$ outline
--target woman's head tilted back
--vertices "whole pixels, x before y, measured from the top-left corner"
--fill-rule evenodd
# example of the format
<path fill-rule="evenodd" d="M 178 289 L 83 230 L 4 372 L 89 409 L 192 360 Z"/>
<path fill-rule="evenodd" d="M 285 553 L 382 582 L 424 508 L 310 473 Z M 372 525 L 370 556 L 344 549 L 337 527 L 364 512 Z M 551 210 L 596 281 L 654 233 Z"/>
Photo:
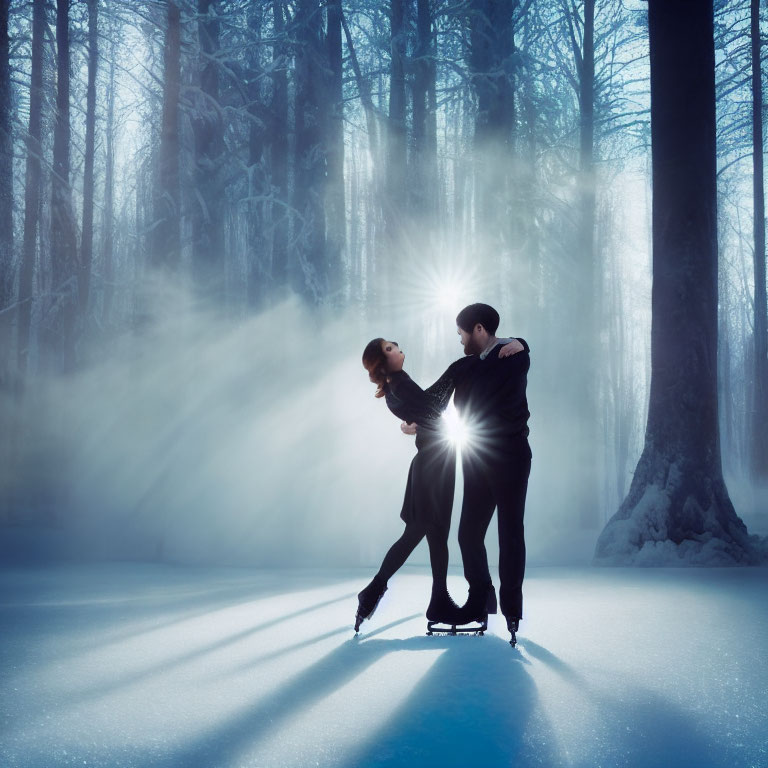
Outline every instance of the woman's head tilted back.
<path fill-rule="evenodd" d="M 402 370 L 404 355 L 396 342 L 388 341 L 380 337 L 370 341 L 363 352 L 362 361 L 363 365 L 368 372 L 370 380 L 377 385 L 376 397 L 382 397 L 385 393 L 385 386 L 391 373 Z"/>

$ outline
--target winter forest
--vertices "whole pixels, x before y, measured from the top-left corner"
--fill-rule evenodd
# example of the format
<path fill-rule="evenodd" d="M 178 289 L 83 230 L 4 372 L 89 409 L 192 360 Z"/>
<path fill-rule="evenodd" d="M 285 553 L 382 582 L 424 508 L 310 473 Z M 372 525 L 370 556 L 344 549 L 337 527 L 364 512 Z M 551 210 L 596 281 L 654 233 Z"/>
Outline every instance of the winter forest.
<path fill-rule="evenodd" d="M 648 3 L 630 0 L 150 0 L 2 0 L 0 18 L 0 376 L 2 529 L 6 553 L 242 564 L 368 565 L 395 529 L 411 447 L 373 393 L 359 359 L 363 346 L 376 335 L 400 340 L 409 373 L 426 386 L 461 354 L 453 318 L 464 304 L 485 300 L 501 311 L 500 335 L 524 336 L 533 350 L 528 386 L 534 462 L 526 514 L 530 559 L 544 563 L 733 564 L 759 562 L 768 525 L 768 348 L 763 140 L 763 61 L 768 8 L 757 1 L 717 2 L 694 36 L 684 9 L 649 18 Z M 659 43 L 648 55 L 655 22 Z"/>
<path fill-rule="evenodd" d="M 768 2 L 745 0 L 0 0 L 0 765 L 18 768 L 82 765 L 127 767 L 520 768 L 751 768 L 767 764 L 768 354 L 764 140 Z M 483 482 L 518 502 L 530 456 L 519 426 L 496 464 L 456 460 L 454 507 L 444 483 L 442 540 L 429 528 L 400 570 L 379 576 L 403 534 L 403 498 L 428 499 L 440 472 L 413 469 L 425 455 L 455 456 L 435 435 L 460 426 L 461 397 L 428 421 L 432 436 L 404 434 L 361 362 L 370 340 L 385 339 L 412 380 L 426 389 L 451 366 L 500 366 L 511 361 L 465 357 L 456 314 L 477 301 L 499 309 L 498 339 L 523 338 L 531 350 L 494 417 L 526 386 L 532 460 L 524 507 L 499 509 L 482 540 Z M 523 570 L 524 611 L 507 598 Z M 454 447 L 463 460 L 477 447 L 471 440 Z M 431 633 L 436 613 L 454 632 Z M 463 523 L 478 539 L 473 551 L 460 533 Z"/>

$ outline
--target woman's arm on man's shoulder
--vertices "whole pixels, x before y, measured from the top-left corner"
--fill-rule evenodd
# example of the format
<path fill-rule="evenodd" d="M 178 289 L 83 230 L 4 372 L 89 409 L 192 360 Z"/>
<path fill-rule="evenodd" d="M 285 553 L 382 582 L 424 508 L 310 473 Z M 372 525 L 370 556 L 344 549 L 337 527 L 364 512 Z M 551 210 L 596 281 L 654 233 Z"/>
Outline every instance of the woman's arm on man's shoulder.
<path fill-rule="evenodd" d="M 530 353 L 530 349 L 526 341 L 521 338 L 513 338 L 498 339 L 505 345 L 499 350 L 499 357 L 502 358 L 511 356 L 520 352 Z"/>

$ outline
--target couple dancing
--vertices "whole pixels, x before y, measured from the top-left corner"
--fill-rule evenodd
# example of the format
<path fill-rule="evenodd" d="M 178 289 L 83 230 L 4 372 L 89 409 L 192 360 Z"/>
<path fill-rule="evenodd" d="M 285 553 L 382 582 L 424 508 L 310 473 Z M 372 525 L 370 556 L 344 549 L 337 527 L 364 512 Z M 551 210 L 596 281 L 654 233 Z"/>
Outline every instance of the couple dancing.
<path fill-rule="evenodd" d="M 522 617 L 522 587 L 525 565 L 523 516 L 531 456 L 528 440 L 526 385 L 530 362 L 528 345 L 523 339 L 496 338 L 500 315 L 487 304 L 473 304 L 460 311 L 456 321 L 465 356 L 452 364 L 432 386 L 422 390 L 403 369 L 404 354 L 395 342 L 379 338 L 370 341 L 363 354 L 363 364 L 391 412 L 402 420 L 402 432 L 416 435 L 417 453 L 411 463 L 401 515 L 406 527 L 401 537 L 391 546 L 373 580 L 360 592 L 355 629 L 373 614 L 391 578 L 425 536 L 428 543 L 433 580 L 431 598 L 427 609 L 428 633 L 437 625 L 450 625 L 450 631 L 484 631 L 489 613 L 497 613 L 496 593 L 490 575 L 484 541 L 494 510 L 498 508 L 500 603 L 514 646 L 519 622 Z M 462 451 L 464 493 L 458 537 L 469 591 L 466 603 L 459 608 L 447 591 L 448 541 L 455 483 L 455 449 L 444 434 L 442 415 L 453 393 L 455 407 L 470 431 L 471 441 Z"/>

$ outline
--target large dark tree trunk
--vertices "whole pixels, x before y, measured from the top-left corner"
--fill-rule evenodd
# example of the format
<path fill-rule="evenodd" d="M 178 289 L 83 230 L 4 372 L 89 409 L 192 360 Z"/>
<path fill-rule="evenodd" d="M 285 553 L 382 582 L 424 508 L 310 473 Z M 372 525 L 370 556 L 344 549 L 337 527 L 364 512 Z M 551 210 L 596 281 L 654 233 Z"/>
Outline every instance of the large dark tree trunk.
<path fill-rule="evenodd" d="M 83 191 L 83 210 L 79 280 L 79 291 L 80 311 L 84 316 L 87 312 L 88 306 L 93 255 L 94 179 L 95 117 L 96 93 L 96 81 L 98 62 L 98 0 L 88 0 L 88 46 L 89 50 L 87 95 L 86 102 L 86 125 Z"/>
<path fill-rule="evenodd" d="M 18 334 L 17 348 L 19 383 L 23 382 L 28 367 L 33 293 L 33 281 L 39 218 L 41 174 L 41 143 L 44 35 L 47 24 L 45 6 L 45 0 L 34 0 L 33 7 L 31 79 L 29 105 L 29 115 L 25 177 L 25 198 L 23 248 L 19 280 L 19 289 L 17 330 Z"/>
<path fill-rule="evenodd" d="M 180 64 L 180 10 L 176 0 L 167 0 L 167 23 L 164 46 L 164 78 L 162 120 L 156 183 L 153 202 L 153 220 L 151 234 L 150 259 L 154 265 L 174 269 L 178 264 L 180 257 L 180 235 L 181 217 L 180 213 L 179 126 Z"/>
<path fill-rule="evenodd" d="M 193 177 L 194 190 L 192 196 L 194 201 L 191 213 L 192 235 L 192 257 L 193 271 L 198 287 L 212 297 L 223 298 L 224 278 L 224 238 L 223 205 L 224 189 L 221 181 L 224 147 L 222 114 L 219 102 L 219 73 L 220 23 L 218 17 L 219 3 L 215 0 L 198 0 L 198 32 L 200 52 L 199 71 L 200 89 L 193 101 L 192 118 L 195 146 L 195 161 Z"/>
<path fill-rule="evenodd" d="M 598 538 L 595 561 L 604 564 L 729 564 L 750 562 L 755 558 L 745 526 L 735 512 L 722 477 L 718 421 L 717 374 L 718 291 L 713 14 L 712 0 L 649 0 L 649 22 L 651 81 L 653 275 L 650 402 L 644 447 L 627 498 Z"/>
<path fill-rule="evenodd" d="M 751 0 L 752 101 L 753 145 L 754 250 L 754 373 L 751 466 L 754 482 L 768 485 L 768 307 L 766 291 L 765 199 L 764 195 L 763 160 L 762 85 L 760 61 L 760 49 L 759 0 Z"/>
<path fill-rule="evenodd" d="M 6 311 L 12 302 L 14 276 L 13 251 L 14 242 L 13 231 L 13 167 L 12 112 L 12 95 L 9 52 L 9 22 L 10 0 L 0 0 L 0 313 L 0 362 L 0 389 L 7 381 L 9 376 L 11 325 L 11 311 Z"/>
<path fill-rule="evenodd" d="M 300 215 L 296 272 L 293 276 L 293 288 L 316 305 L 323 302 L 328 298 L 331 269 L 326 241 L 326 226 L 324 205 L 326 185 L 326 153 L 324 129 L 327 109 L 326 89 L 328 61 L 324 42 L 322 10 L 318 0 L 300 0 L 295 18 L 297 47 L 296 54 L 296 91 L 295 108 L 296 126 L 294 206 Z"/>
<path fill-rule="evenodd" d="M 71 138 L 70 115 L 70 56 L 69 33 L 69 0 L 57 0 L 56 27 L 57 67 L 57 89 L 54 131 L 51 212 L 51 268 L 53 284 L 53 299 L 50 305 L 46 322 L 44 339 L 48 354 L 60 370 L 70 370 L 75 364 L 75 326 L 78 308 L 78 266 L 74 212 L 70 182 L 70 148 Z"/>

